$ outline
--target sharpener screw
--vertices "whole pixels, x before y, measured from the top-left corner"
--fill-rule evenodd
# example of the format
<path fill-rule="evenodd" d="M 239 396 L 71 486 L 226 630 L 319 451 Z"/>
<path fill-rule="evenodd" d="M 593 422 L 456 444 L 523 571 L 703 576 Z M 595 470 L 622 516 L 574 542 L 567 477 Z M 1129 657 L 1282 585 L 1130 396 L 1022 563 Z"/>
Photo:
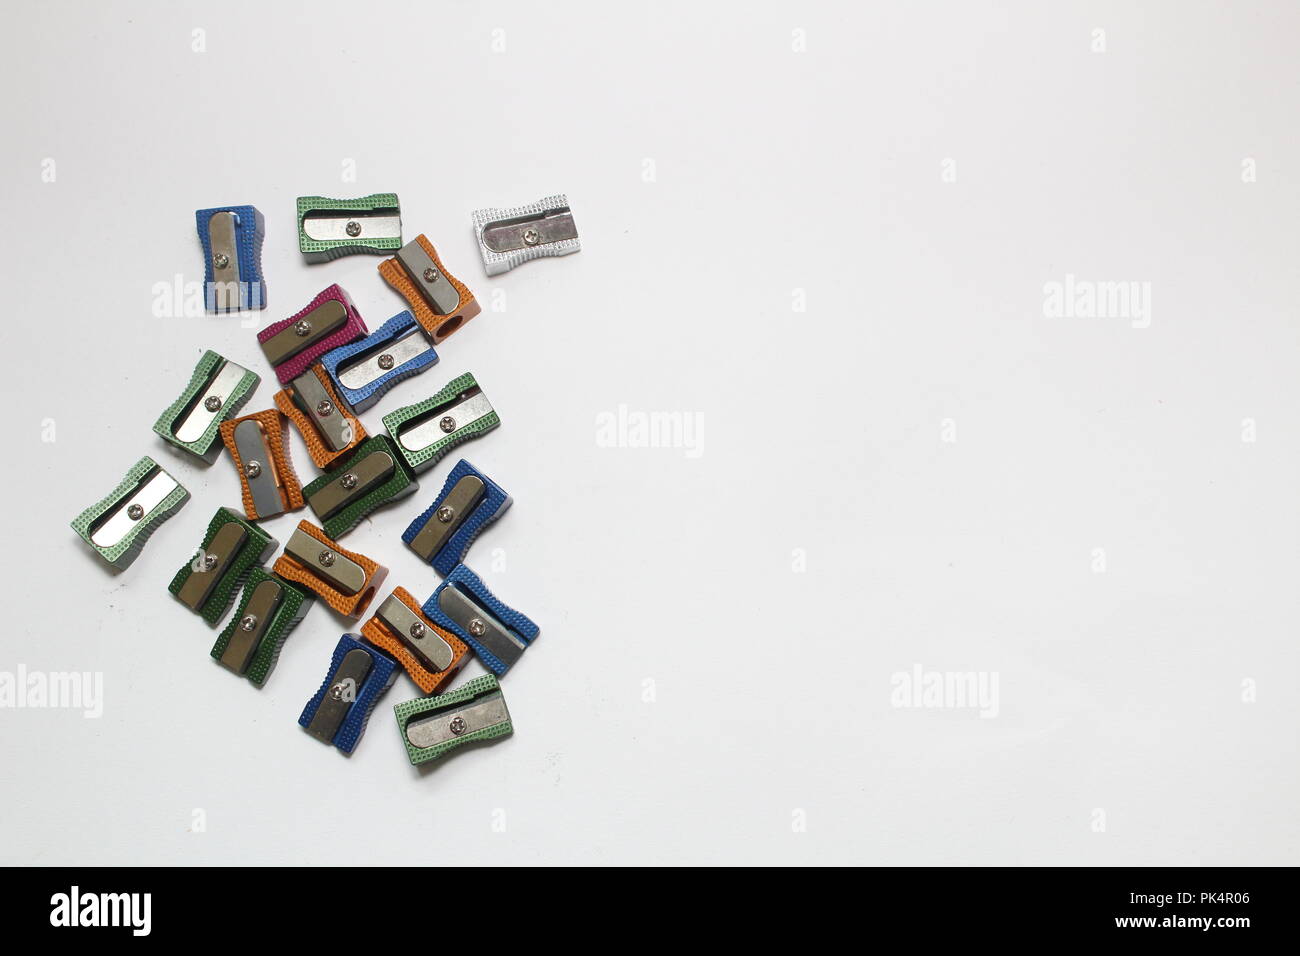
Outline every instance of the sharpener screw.
<path fill-rule="evenodd" d="M 204 407 L 210 412 L 217 412 L 222 406 L 222 399 L 216 395 L 205 398 Z"/>
<path fill-rule="evenodd" d="M 457 716 L 450 721 L 449 728 L 454 735 L 459 736 L 464 734 L 467 730 L 467 725 L 465 720 L 461 717 Z"/>
<path fill-rule="evenodd" d="M 484 621 L 479 618 L 474 618 L 469 623 L 468 628 L 471 634 L 477 637 L 483 636 L 487 629 Z"/>
<path fill-rule="evenodd" d="M 329 548 L 321 551 L 318 557 L 318 562 L 324 567 L 331 567 L 335 562 L 335 555 Z"/>
<path fill-rule="evenodd" d="M 307 335 L 311 332 L 312 328 L 311 324 L 306 320 L 299 320 L 294 326 L 294 330 L 297 336 L 303 337 Z"/>
<path fill-rule="evenodd" d="M 426 268 L 423 273 L 423 278 L 428 282 L 436 281 L 438 277 L 438 273 L 432 268 Z"/>
<path fill-rule="evenodd" d="M 248 462 L 245 468 L 245 473 L 248 478 L 258 478 L 262 472 L 262 465 L 257 461 L 253 460 Z"/>
<path fill-rule="evenodd" d="M 379 368 L 386 371 L 391 369 L 394 365 L 394 359 L 392 355 L 387 353 L 379 355 L 377 362 Z"/>
<path fill-rule="evenodd" d="M 349 221 L 346 225 L 346 232 L 351 237 L 355 237 L 361 234 L 362 228 L 360 223 L 355 221 Z"/>
<path fill-rule="evenodd" d="M 439 421 L 439 426 L 444 433 L 449 433 L 455 430 L 456 426 L 456 422 L 454 418 L 450 416 L 445 416 Z"/>
<path fill-rule="evenodd" d="M 229 263 L 229 256 L 223 253 L 217 253 L 214 257 L 214 265 L 219 269 L 224 269 L 228 267 Z"/>
<path fill-rule="evenodd" d="M 344 489 L 351 490 L 357 485 L 358 479 L 354 474 L 349 473 L 344 475 L 340 480 L 340 483 Z"/>
<path fill-rule="evenodd" d="M 536 245 L 540 240 L 540 233 L 534 228 L 528 228 L 522 235 L 523 241 L 529 245 Z"/>
<path fill-rule="evenodd" d="M 332 403 L 328 400 L 322 400 L 316 407 L 317 414 L 321 417 L 327 417 L 333 413 L 334 407 Z"/>
<path fill-rule="evenodd" d="M 425 625 L 421 622 L 414 622 L 409 629 L 409 633 L 412 639 L 418 640 L 424 636 L 426 630 Z"/>
<path fill-rule="evenodd" d="M 258 622 L 257 616 L 250 614 L 243 617 L 240 622 L 240 628 L 246 632 L 250 632 L 254 630 Z"/>
<path fill-rule="evenodd" d="M 128 516 L 131 520 L 138 521 L 144 516 L 144 510 L 142 506 L 138 504 L 133 504 L 128 507 L 127 512 Z"/>
<path fill-rule="evenodd" d="M 443 523 L 449 523 L 454 516 L 454 510 L 450 507 L 444 505 L 437 510 L 436 515 L 437 519 Z"/>

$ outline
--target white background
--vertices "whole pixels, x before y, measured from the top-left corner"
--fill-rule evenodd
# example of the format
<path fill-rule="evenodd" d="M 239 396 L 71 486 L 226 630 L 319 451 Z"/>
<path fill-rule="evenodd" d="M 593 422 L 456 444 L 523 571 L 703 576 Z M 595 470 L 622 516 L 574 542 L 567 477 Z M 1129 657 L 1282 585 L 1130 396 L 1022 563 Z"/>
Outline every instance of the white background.
<path fill-rule="evenodd" d="M 1298 294 L 1300 290 L 1300 16 L 1290 4 L 301 4 L 27 4 L 9 11 L 1 38 L 5 441 L 2 670 L 103 672 L 103 717 L 51 709 L 0 710 L 0 860 L 9 863 L 1062 863 L 1297 863 Z M 346 625 L 319 604 L 291 639 L 262 692 L 208 659 L 216 634 L 166 592 L 218 505 L 239 506 L 229 457 L 205 469 L 171 451 L 150 429 L 208 347 L 263 374 L 247 413 L 268 407 L 276 387 L 254 335 L 339 281 L 373 328 L 404 307 L 365 255 L 307 267 L 295 246 L 294 198 L 398 192 L 407 238 L 424 231 L 485 312 L 440 347 L 441 363 L 361 416 L 367 425 L 471 370 L 504 424 L 459 451 L 506 487 L 516 504 L 468 556 L 499 596 L 539 621 L 543 634 L 503 682 L 517 733 L 419 773 L 408 765 L 390 710 L 419 691 L 402 675 L 351 760 L 305 736 L 296 723 Z M 224 316 L 155 316 L 155 284 L 202 279 L 194 209 L 247 202 L 264 211 L 269 308 L 252 328 Z M 144 453 L 159 459 L 194 493 L 125 574 L 111 575 L 68 527 Z M 584 249 L 486 279 L 469 228 L 473 208 L 520 203 L 567 192 Z M 400 532 L 440 489 L 457 453 L 422 478 L 420 492 L 345 537 L 423 600 L 439 579 L 400 544 Z M 1151 283 L 1151 321 L 1045 317 L 1043 285 L 1066 278 Z M 892 676 L 913 669 L 996 673 L 999 713 L 893 707 Z M 702 451 L 598 446 L 597 418 L 618 409 L 702 416 Z M 296 436 L 292 457 L 305 483 L 317 474 Z M 267 523 L 282 543 L 304 512 Z"/>

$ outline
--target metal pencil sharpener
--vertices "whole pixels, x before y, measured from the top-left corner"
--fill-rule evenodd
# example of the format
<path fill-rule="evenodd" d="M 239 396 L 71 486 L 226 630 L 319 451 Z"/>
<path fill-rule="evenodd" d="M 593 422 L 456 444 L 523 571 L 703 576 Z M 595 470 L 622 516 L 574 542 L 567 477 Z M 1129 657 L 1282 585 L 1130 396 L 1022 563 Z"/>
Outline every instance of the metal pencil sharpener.
<path fill-rule="evenodd" d="M 320 688 L 307 704 L 298 721 L 310 735 L 323 742 L 331 744 L 344 753 L 351 755 L 363 735 L 370 715 L 379 699 L 395 680 L 397 669 L 396 663 L 379 649 L 364 644 L 354 634 L 344 634 L 335 648 L 326 676 Z"/>
<path fill-rule="evenodd" d="M 208 312 L 228 312 L 265 309 L 267 302 L 261 259 L 265 230 L 264 218 L 256 208 L 250 205 L 197 209 L 196 225 L 205 258 L 205 307 Z"/>
<path fill-rule="evenodd" d="M 277 662 L 282 648 L 289 635 L 305 616 L 314 600 L 310 593 L 257 566 L 250 570 L 239 604 L 232 618 L 211 649 L 210 656 L 234 674 L 246 677 L 257 686 L 263 685 Z"/>
<path fill-rule="evenodd" d="M 372 406 L 397 383 L 427 370 L 437 363 L 438 356 L 423 330 L 409 312 L 401 312 L 365 338 L 329 352 L 320 360 L 336 390 L 356 413 Z"/>
<path fill-rule="evenodd" d="M 479 533 L 508 509 L 513 500 L 502 488 L 466 460 L 462 458 L 448 475 L 442 490 L 431 506 L 414 520 L 402 535 L 403 540 L 411 550 L 443 576 L 449 574 L 456 565 L 462 563 L 471 545 Z"/>
<path fill-rule="evenodd" d="M 286 543 L 284 553 L 274 562 L 273 571 L 280 577 L 305 587 L 323 600 L 335 612 L 347 618 L 356 619 L 365 611 L 387 574 L 387 570 L 369 557 L 341 548 L 320 529 L 304 519 Z"/>
<path fill-rule="evenodd" d="M 419 473 L 431 467 L 450 450 L 465 441 L 488 432 L 500 424 L 500 419 L 472 374 L 465 374 L 455 379 L 437 393 L 425 401 L 398 409 L 381 418 L 396 448 L 412 471 Z"/>
<path fill-rule="evenodd" d="M 462 564 L 454 568 L 421 609 L 430 620 L 451 631 L 472 648 L 484 665 L 496 675 L 501 676 L 516 662 L 539 635 L 539 627 L 526 616 L 501 602 L 469 568 Z"/>
<path fill-rule="evenodd" d="M 332 472 L 318 478 L 306 486 L 304 493 L 307 503 L 330 538 L 336 539 L 351 530 L 365 517 L 379 508 L 414 493 L 419 485 L 386 436 L 377 435 L 363 442 L 346 462 Z"/>
<path fill-rule="evenodd" d="M 484 675 L 453 691 L 439 696 L 412 700 L 395 706 L 394 711 L 399 729 L 411 763 L 417 766 L 433 761 L 467 744 L 495 739 L 513 733 L 511 717 L 499 683 L 493 675 Z"/>
<path fill-rule="evenodd" d="M 414 597 L 403 588 L 397 587 L 377 608 L 373 616 L 363 624 L 361 632 L 366 640 L 388 653 L 400 663 L 414 682 L 427 694 L 437 692 L 457 674 L 468 659 L 469 649 L 458 637 L 426 617 Z"/>
<path fill-rule="evenodd" d="M 104 561 L 120 571 L 130 566 L 139 555 L 152 533 L 186 504 L 190 497 L 189 492 L 150 457 L 144 456 L 136 463 L 112 492 L 83 512 L 72 523 L 72 528 Z"/>
<path fill-rule="evenodd" d="M 221 452 L 220 429 L 222 423 L 236 416 L 258 385 L 260 378 L 254 373 L 224 358 L 214 351 L 207 350 L 196 365 L 189 382 L 178 399 L 165 410 L 154 425 L 154 431 L 167 442 L 211 464 Z"/>
<path fill-rule="evenodd" d="M 389 193 L 342 200 L 316 196 L 298 197 L 297 202 L 299 249 L 308 263 L 321 263 L 343 256 L 361 253 L 382 255 L 396 251 L 402 247 L 400 208 L 397 194 Z"/>
<path fill-rule="evenodd" d="M 252 568 L 261 564 L 273 554 L 278 544 L 269 534 L 226 508 L 219 508 L 209 524 L 201 545 L 190 560 L 177 572 L 168 589 L 182 604 L 201 617 L 211 626 L 215 626 L 229 607 L 238 589 Z"/>
<path fill-rule="evenodd" d="M 507 208 L 486 208 L 473 212 L 474 231 L 486 273 L 491 276 L 503 273 L 527 261 L 542 257 L 565 255 L 580 251 L 580 243 L 575 223 L 566 198 L 562 193 L 523 206 Z"/>
<path fill-rule="evenodd" d="M 400 248 L 396 256 L 379 263 L 379 270 L 384 279 L 405 299 L 414 315 L 436 346 L 480 312 L 480 307 L 473 295 L 464 284 L 446 270 L 431 242 L 422 234 Z"/>

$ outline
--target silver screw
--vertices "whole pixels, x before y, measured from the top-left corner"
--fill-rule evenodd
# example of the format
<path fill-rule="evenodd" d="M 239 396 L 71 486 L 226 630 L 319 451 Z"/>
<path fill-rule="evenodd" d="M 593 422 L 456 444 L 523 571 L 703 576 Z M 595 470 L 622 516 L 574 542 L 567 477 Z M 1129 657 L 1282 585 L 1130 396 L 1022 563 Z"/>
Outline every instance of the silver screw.
<path fill-rule="evenodd" d="M 454 417 L 446 416 L 440 420 L 439 425 L 442 431 L 449 433 L 455 430 L 456 424 Z"/>
<path fill-rule="evenodd" d="M 356 237 L 361 233 L 362 229 L 361 224 L 355 221 L 349 221 L 346 225 L 346 232 L 351 237 Z"/>
<path fill-rule="evenodd" d="M 335 562 L 335 555 L 329 548 L 321 551 L 318 557 L 318 562 L 324 567 L 331 567 Z"/>
<path fill-rule="evenodd" d="M 217 556 L 209 554 L 203 558 L 203 566 L 205 571 L 212 571 L 217 565 L 219 560 Z"/>
<path fill-rule="evenodd" d="M 522 235 L 524 242 L 529 245 L 536 245 L 540 240 L 540 234 L 535 228 L 528 228 Z"/>
<path fill-rule="evenodd" d="M 331 415 L 334 409 L 333 403 L 328 400 L 322 400 L 316 407 L 317 414 L 321 417 L 327 417 Z"/>
<path fill-rule="evenodd" d="M 454 510 L 450 507 L 444 505 L 437 510 L 436 515 L 437 519 L 443 523 L 449 523 L 454 516 Z"/>
<path fill-rule="evenodd" d="M 258 462 L 254 460 L 253 461 L 249 461 L 245 467 L 245 473 L 248 478 L 255 478 L 259 477 L 262 471 L 262 465 Z"/>
<path fill-rule="evenodd" d="M 457 716 L 449 722 L 449 728 L 454 735 L 459 736 L 464 734 L 468 728 L 465 720 L 461 716 Z"/>
<path fill-rule="evenodd" d="M 426 268 L 423 273 L 423 278 L 428 282 L 436 281 L 438 277 L 437 271 L 432 268 Z"/>
<path fill-rule="evenodd" d="M 216 395 L 205 398 L 204 407 L 211 412 L 216 412 L 222 407 L 222 399 Z"/>
<path fill-rule="evenodd" d="M 387 353 L 379 355 L 377 362 L 379 368 L 386 371 L 391 369 L 394 365 L 394 359 L 392 355 Z"/>
<path fill-rule="evenodd" d="M 243 617 L 240 622 L 240 628 L 246 632 L 252 632 L 256 627 L 259 619 L 254 615 L 250 614 Z"/>
<path fill-rule="evenodd" d="M 469 623 L 468 628 L 471 634 L 477 637 L 484 635 L 487 628 L 485 622 L 479 618 L 474 618 Z"/>
<path fill-rule="evenodd" d="M 133 504 L 128 507 L 127 512 L 129 518 L 136 521 L 140 520 L 144 514 L 144 510 L 142 506 L 138 504 Z"/>
<path fill-rule="evenodd" d="M 333 700 L 338 701 L 343 699 L 345 687 L 343 681 L 337 684 L 332 686 L 330 691 L 330 695 Z"/>
<path fill-rule="evenodd" d="M 357 484 L 358 478 L 353 474 L 349 473 L 342 476 L 340 480 L 340 483 L 343 488 L 349 490 L 353 489 Z"/>
<path fill-rule="evenodd" d="M 412 639 L 419 640 L 424 636 L 426 629 L 424 624 L 420 622 L 414 622 L 409 629 L 409 633 Z"/>
<path fill-rule="evenodd" d="M 300 320 L 295 324 L 294 329 L 297 336 L 304 337 L 310 333 L 312 329 L 311 324 L 306 320 Z"/>
<path fill-rule="evenodd" d="M 214 265 L 219 269 L 224 269 L 228 267 L 229 263 L 229 256 L 223 253 L 217 253 L 214 257 Z"/>

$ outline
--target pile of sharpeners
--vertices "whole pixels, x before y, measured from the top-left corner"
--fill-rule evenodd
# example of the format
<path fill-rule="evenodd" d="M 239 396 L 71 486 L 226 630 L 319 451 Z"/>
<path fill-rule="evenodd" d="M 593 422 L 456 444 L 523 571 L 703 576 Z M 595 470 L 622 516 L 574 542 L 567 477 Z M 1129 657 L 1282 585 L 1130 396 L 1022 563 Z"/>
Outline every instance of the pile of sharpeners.
<path fill-rule="evenodd" d="M 269 409 L 240 415 L 261 381 L 259 374 L 213 351 L 204 352 L 185 387 L 153 425 L 157 437 L 210 466 L 225 448 L 240 482 L 241 508 L 218 507 L 198 545 L 167 587 L 175 599 L 214 628 L 237 606 L 209 653 L 222 667 L 260 687 L 268 681 L 288 637 L 318 600 L 353 625 L 374 608 L 357 631 L 341 635 L 322 681 L 298 718 L 306 733 L 350 755 L 359 744 L 375 705 L 403 670 L 424 695 L 393 707 L 399 732 L 412 765 L 428 764 L 465 744 L 509 735 L 514 729 L 499 681 L 538 637 L 538 625 L 496 597 L 464 561 L 477 535 L 510 507 L 511 496 L 463 457 L 452 467 L 436 497 L 407 525 L 401 540 L 443 579 L 423 604 L 400 585 L 375 604 L 388 572 L 378 561 L 338 543 L 368 515 L 418 494 L 419 479 L 456 447 L 497 427 L 499 417 L 473 374 L 460 374 L 426 398 L 382 415 L 383 433 L 370 435 L 358 417 L 399 383 L 423 374 L 440 360 L 435 348 L 481 311 L 474 295 L 445 266 L 424 234 L 403 243 L 399 197 L 389 192 L 352 199 L 300 196 L 296 216 L 300 252 L 310 264 L 355 254 L 383 255 L 378 272 L 408 305 L 372 332 L 346 290 L 332 283 L 298 311 L 258 331 L 257 341 L 280 386 Z M 131 466 L 120 484 L 71 523 L 75 531 L 109 566 L 125 571 L 157 529 L 189 501 L 189 491 L 150 456 Z M 247 313 L 268 307 L 261 258 L 266 221 L 256 206 L 244 205 L 198 209 L 195 220 L 205 262 L 204 307 L 210 313 Z M 532 259 L 578 252 L 579 239 L 567 198 L 559 194 L 522 206 L 474 211 L 473 228 L 487 276 L 498 275 Z M 287 421 L 300 433 L 319 475 L 303 485 L 289 457 Z M 316 521 L 302 520 L 282 548 L 258 522 L 307 507 Z M 472 652 L 490 673 L 448 691 Z"/>

